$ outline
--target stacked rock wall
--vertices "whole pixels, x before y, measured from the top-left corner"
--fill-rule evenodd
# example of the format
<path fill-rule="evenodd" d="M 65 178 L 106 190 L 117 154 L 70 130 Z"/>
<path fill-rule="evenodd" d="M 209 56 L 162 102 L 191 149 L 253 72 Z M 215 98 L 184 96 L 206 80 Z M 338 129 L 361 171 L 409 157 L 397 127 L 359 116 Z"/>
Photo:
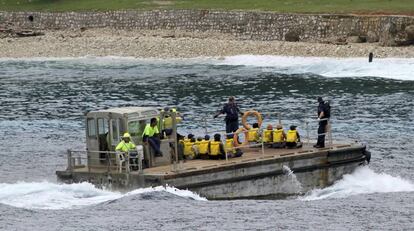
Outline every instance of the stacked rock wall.
<path fill-rule="evenodd" d="M 369 33 L 380 35 L 387 24 L 394 24 L 398 33 L 405 33 L 405 26 L 414 25 L 414 16 L 366 16 L 344 15 L 328 15 L 320 14 L 316 15 L 302 14 L 284 14 L 268 12 L 199 10 L 169 10 L 135 11 L 126 11 L 100 12 L 63 12 L 59 13 L 39 12 L 0 12 L 0 24 L 10 23 L 14 26 L 26 29 L 59 29 L 82 28 L 99 28 L 106 27 L 124 29 L 136 29 L 155 30 L 159 29 L 178 30 L 196 32 L 216 32 L 234 35 L 240 39 L 265 40 L 284 40 L 288 37 L 306 41 L 318 41 L 326 38 L 346 36 L 365 36 Z"/>

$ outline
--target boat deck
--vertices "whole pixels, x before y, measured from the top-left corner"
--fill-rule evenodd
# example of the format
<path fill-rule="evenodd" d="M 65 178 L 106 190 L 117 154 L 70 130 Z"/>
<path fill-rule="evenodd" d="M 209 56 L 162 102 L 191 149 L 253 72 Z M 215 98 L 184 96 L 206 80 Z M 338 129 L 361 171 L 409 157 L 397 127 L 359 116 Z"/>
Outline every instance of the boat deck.
<path fill-rule="evenodd" d="M 263 160 L 274 159 L 287 156 L 295 156 L 319 153 L 328 151 L 334 149 L 349 148 L 355 145 L 352 144 L 335 144 L 330 147 L 319 149 L 315 148 L 311 145 L 305 145 L 301 148 L 291 149 L 281 149 L 265 148 L 262 154 L 262 147 L 248 148 L 243 148 L 243 156 L 235 158 L 230 158 L 227 160 L 211 160 L 209 159 L 205 160 L 199 159 L 182 161 L 176 166 L 178 171 L 174 171 L 174 164 L 154 167 L 144 169 L 144 175 L 162 176 L 163 175 L 174 175 L 180 173 L 188 173 L 196 171 L 212 169 L 244 163 L 255 162 Z M 77 168 L 72 171 L 76 172 L 82 172 L 105 173 L 109 170 L 105 168 L 82 167 L 84 168 Z M 116 168 L 112 168 L 110 172 L 116 172 Z M 138 174 L 138 172 L 131 171 L 130 174 Z"/>
<path fill-rule="evenodd" d="M 301 148 L 291 149 L 285 149 L 264 148 L 264 152 L 262 153 L 262 147 L 254 148 L 243 148 L 243 156 L 235 158 L 230 158 L 226 160 L 220 159 L 222 160 L 203 160 L 199 159 L 193 160 L 187 160 L 177 165 L 178 171 L 179 173 L 188 172 L 209 169 L 242 163 L 255 162 L 262 160 L 291 156 L 311 154 L 340 148 L 350 147 L 353 145 L 347 144 L 337 144 L 330 147 L 319 149 L 315 148 L 311 145 L 305 145 Z M 151 175 L 173 175 L 177 173 L 177 172 L 173 171 L 173 165 L 168 165 L 155 167 L 144 169 L 144 174 Z"/>

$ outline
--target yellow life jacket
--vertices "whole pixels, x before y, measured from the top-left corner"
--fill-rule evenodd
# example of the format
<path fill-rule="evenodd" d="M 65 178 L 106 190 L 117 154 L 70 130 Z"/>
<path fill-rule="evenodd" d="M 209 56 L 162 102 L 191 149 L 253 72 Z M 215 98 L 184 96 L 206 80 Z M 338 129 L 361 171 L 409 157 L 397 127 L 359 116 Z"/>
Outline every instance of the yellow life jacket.
<path fill-rule="evenodd" d="M 263 133 L 263 142 L 268 143 L 268 142 L 272 142 L 272 134 L 273 130 L 264 130 Z"/>
<path fill-rule="evenodd" d="M 194 143 L 190 141 L 184 141 L 184 155 L 187 156 L 193 155 L 194 156 L 195 152 L 194 154 L 193 147 L 192 149 Z"/>
<path fill-rule="evenodd" d="M 289 130 L 286 136 L 287 136 L 286 138 L 286 142 L 297 142 L 297 131 L 295 130 Z"/>
<path fill-rule="evenodd" d="M 249 130 L 248 129 L 247 140 L 250 142 L 257 142 L 258 138 L 258 133 L 257 135 L 258 129 L 259 128 L 253 128 Z"/>
<path fill-rule="evenodd" d="M 234 141 L 231 137 L 231 139 L 226 139 L 226 142 L 225 147 L 226 153 L 235 153 L 234 145 Z"/>
<path fill-rule="evenodd" d="M 221 154 L 220 150 L 220 146 L 221 142 L 219 141 L 211 141 L 210 144 L 210 155 L 216 156 L 217 155 Z"/>
<path fill-rule="evenodd" d="M 206 140 L 200 140 L 202 141 L 197 141 L 196 144 L 198 148 L 199 154 L 208 154 L 208 146 L 210 141 Z"/>
<path fill-rule="evenodd" d="M 283 131 L 283 129 L 277 129 L 273 131 L 273 142 L 276 143 L 284 142 Z"/>

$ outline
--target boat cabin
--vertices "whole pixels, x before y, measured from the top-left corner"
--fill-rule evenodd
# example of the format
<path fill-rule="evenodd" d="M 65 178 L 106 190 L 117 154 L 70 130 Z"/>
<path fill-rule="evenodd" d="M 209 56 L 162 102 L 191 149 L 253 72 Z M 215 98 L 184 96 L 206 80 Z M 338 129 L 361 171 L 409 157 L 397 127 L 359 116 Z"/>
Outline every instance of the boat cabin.
<path fill-rule="evenodd" d="M 152 107 L 123 107 L 121 108 L 112 108 L 95 111 L 91 111 L 86 114 L 86 140 L 88 159 L 88 166 L 103 167 L 107 167 L 109 162 L 114 158 L 115 154 L 114 152 L 117 145 L 121 140 L 124 133 L 127 132 L 131 135 L 131 139 L 134 144 L 143 146 L 144 154 L 144 161 L 148 167 L 164 165 L 171 163 L 170 147 L 170 143 L 176 143 L 176 133 L 175 112 L 164 112 Z M 161 149 L 165 154 L 161 157 L 155 157 L 151 155 L 152 149 L 147 145 L 143 145 L 143 139 L 143 134 L 146 124 L 150 123 L 151 118 L 157 118 L 159 122 L 158 127 L 160 132 L 164 129 L 162 122 L 167 115 L 173 117 L 173 135 L 172 135 L 161 140 Z"/>

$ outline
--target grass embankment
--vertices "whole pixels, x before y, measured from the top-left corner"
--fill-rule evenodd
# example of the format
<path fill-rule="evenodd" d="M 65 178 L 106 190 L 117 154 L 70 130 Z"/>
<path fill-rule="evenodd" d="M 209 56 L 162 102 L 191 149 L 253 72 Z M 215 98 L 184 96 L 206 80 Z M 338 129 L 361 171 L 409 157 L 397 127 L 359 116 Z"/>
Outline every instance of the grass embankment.
<path fill-rule="evenodd" d="M 414 0 L 0 0 L 0 10 L 5 11 L 102 11 L 128 9 L 148 10 L 155 9 L 212 9 L 235 10 L 260 10 L 287 13 L 345 13 L 368 14 L 401 14 L 414 15 Z"/>

